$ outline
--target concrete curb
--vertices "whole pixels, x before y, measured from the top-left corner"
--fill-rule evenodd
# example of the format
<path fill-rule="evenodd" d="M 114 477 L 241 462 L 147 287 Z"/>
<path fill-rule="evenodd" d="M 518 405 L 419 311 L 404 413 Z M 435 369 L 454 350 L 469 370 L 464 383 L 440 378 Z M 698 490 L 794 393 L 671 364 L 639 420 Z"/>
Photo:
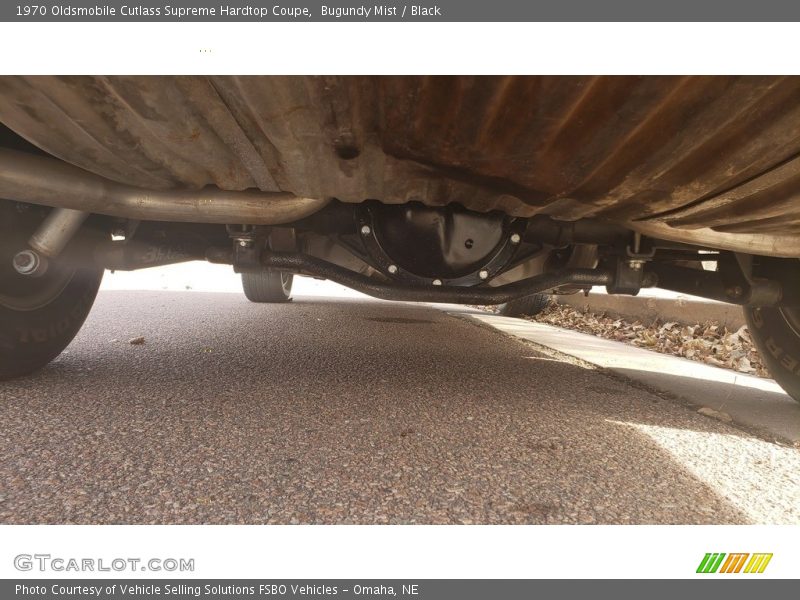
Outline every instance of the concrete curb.
<path fill-rule="evenodd" d="M 741 307 L 712 301 L 702 301 L 686 298 L 666 298 L 613 295 L 590 293 L 587 297 L 580 294 L 557 296 L 552 296 L 558 303 L 571 306 L 577 309 L 600 313 L 632 321 L 639 321 L 646 325 L 651 325 L 657 318 L 662 322 L 671 321 L 690 325 L 710 321 L 714 321 L 724 326 L 730 331 L 735 331 L 745 324 L 743 313 Z"/>
<path fill-rule="evenodd" d="M 659 353 L 587 334 L 540 323 L 486 313 L 451 311 L 451 314 L 462 314 L 509 335 L 523 339 L 610 371 L 625 378 L 680 398 L 694 406 L 703 415 L 725 421 L 731 420 L 740 425 L 760 431 L 769 438 L 775 437 L 795 445 L 800 444 L 800 405 L 789 397 L 775 381 L 735 372 L 679 357 Z"/>

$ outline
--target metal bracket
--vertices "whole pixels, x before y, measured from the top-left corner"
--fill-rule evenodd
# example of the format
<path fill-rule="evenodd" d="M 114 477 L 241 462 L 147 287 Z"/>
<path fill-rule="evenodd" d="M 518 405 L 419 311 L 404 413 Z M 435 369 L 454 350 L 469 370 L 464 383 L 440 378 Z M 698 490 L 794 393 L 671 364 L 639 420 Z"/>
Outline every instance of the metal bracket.
<path fill-rule="evenodd" d="M 265 245 L 265 239 L 261 236 L 257 236 L 257 229 L 253 226 L 244 225 L 240 226 L 234 226 L 228 225 L 226 228 L 232 240 L 233 248 L 233 268 L 236 273 L 259 271 L 263 269 L 261 262 L 261 255 Z"/>
<path fill-rule="evenodd" d="M 740 304 L 759 306 L 772 306 L 781 303 L 783 294 L 783 285 L 778 281 L 753 276 L 753 256 L 735 253 L 732 260 L 718 260 L 718 271 L 724 287 L 724 293 L 728 301 Z"/>
<path fill-rule="evenodd" d="M 613 272 L 613 278 L 611 283 L 606 286 L 606 289 L 609 294 L 622 294 L 636 296 L 643 285 L 644 276 L 643 263 L 633 263 L 628 259 L 617 258 L 616 267 Z"/>
<path fill-rule="evenodd" d="M 122 222 L 115 225 L 112 229 L 111 233 L 114 240 L 124 243 L 129 243 L 133 238 L 141 222 L 140 220 L 132 219 L 127 219 Z"/>
<path fill-rule="evenodd" d="M 634 232 L 634 237 L 633 246 L 626 246 L 626 262 L 631 269 L 641 271 L 645 263 L 653 259 L 656 253 L 656 248 L 652 247 L 648 252 L 642 252 L 641 245 L 641 234 L 637 232 Z"/>

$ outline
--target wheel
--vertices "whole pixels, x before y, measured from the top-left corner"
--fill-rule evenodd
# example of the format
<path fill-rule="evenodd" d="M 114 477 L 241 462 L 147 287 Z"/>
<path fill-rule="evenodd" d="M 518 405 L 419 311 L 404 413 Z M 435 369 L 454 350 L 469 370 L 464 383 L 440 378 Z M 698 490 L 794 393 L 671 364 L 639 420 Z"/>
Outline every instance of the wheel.
<path fill-rule="evenodd" d="M 537 314 L 546 308 L 550 301 L 550 294 L 539 293 L 516 299 L 499 306 L 499 314 L 511 317 L 532 316 Z"/>
<path fill-rule="evenodd" d="M 763 360 L 773 377 L 794 400 L 800 402 L 800 309 L 790 308 L 758 307 L 744 307 L 744 313 L 750 334 Z"/>
<path fill-rule="evenodd" d="M 245 295 L 250 302 L 261 303 L 280 303 L 289 301 L 290 297 L 293 280 L 293 274 L 280 271 L 265 270 L 257 272 L 242 273 L 242 284 Z"/>
<path fill-rule="evenodd" d="M 9 379 L 30 373 L 44 366 L 62 352 L 76 335 L 90 311 L 102 279 L 103 270 L 68 259 L 70 247 L 65 250 L 66 260 L 53 260 L 43 275 L 36 277 L 21 275 L 13 267 L 12 259 L 17 252 L 26 248 L 27 240 L 41 220 L 39 212 L 19 211 L 15 204 L 0 201 L 0 380 Z"/>

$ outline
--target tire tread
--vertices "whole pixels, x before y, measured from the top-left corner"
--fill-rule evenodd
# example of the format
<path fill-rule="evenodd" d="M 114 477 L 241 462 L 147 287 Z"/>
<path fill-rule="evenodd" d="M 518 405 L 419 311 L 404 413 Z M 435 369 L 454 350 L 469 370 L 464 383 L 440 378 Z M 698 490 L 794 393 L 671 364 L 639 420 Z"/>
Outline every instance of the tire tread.
<path fill-rule="evenodd" d="M 244 293 L 248 300 L 255 303 L 283 303 L 290 301 L 290 296 L 284 292 L 281 280 L 281 273 L 277 271 L 264 270 L 266 271 L 242 273 L 242 285 Z M 292 279 L 290 279 L 289 287 L 291 288 Z"/>

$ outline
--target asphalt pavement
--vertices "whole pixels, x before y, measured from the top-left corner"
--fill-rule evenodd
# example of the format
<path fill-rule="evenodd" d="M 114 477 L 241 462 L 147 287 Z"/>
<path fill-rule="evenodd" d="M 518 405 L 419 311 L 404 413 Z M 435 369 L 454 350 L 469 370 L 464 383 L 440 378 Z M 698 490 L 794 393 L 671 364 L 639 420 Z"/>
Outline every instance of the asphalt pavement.
<path fill-rule="evenodd" d="M 604 373 L 546 353 L 475 320 L 432 307 L 341 298 L 298 298 L 286 305 L 251 305 L 240 293 L 102 291 L 83 331 L 63 355 L 39 373 L 0 386 L 0 523 L 574 523 L 800 523 L 800 451 L 703 415 L 685 404 Z"/>

